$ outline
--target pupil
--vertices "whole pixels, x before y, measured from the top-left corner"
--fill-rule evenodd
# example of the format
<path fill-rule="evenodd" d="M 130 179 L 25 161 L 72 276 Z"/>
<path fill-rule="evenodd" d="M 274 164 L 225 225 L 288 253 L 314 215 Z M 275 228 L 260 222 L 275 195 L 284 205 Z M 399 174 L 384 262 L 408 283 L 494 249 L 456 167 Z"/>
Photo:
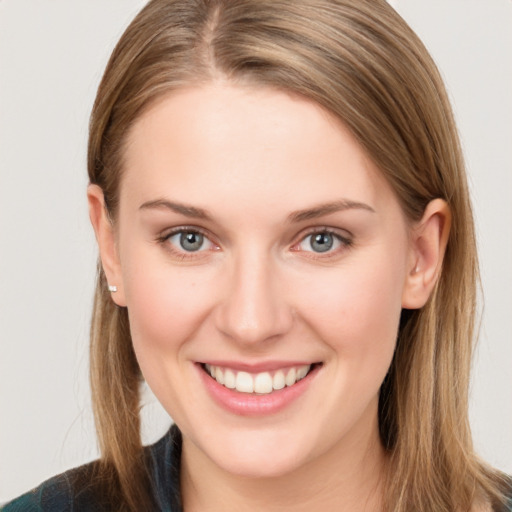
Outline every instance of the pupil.
<path fill-rule="evenodd" d="M 184 250 L 189 251 L 196 251 L 200 249 L 203 243 L 203 235 L 198 233 L 189 232 L 181 234 L 180 239 L 180 244 Z"/>
<path fill-rule="evenodd" d="M 325 252 L 331 249 L 333 245 L 333 238 L 331 234 L 325 233 L 319 233 L 315 235 L 314 234 L 311 244 L 312 249 L 316 252 Z"/>

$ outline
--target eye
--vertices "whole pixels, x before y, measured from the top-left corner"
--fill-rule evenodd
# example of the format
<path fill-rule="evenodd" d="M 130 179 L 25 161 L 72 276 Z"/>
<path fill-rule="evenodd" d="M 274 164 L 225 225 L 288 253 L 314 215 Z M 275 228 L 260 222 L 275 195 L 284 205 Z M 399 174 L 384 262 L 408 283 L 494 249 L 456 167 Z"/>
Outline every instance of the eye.
<path fill-rule="evenodd" d="M 163 239 L 172 246 L 176 250 L 189 253 L 215 249 L 216 247 L 207 237 L 197 230 L 187 229 L 180 229 L 182 230 L 172 232 Z"/>
<path fill-rule="evenodd" d="M 336 252 L 344 247 L 351 245 L 351 240 L 329 230 L 323 230 L 311 233 L 304 237 L 294 248 L 294 250 L 313 252 L 319 254 Z"/>
<path fill-rule="evenodd" d="M 313 251 L 321 253 L 329 251 L 335 245 L 335 239 L 332 233 L 323 232 L 325 233 L 318 233 L 310 235 L 307 238 L 310 240 L 308 242 Z"/>

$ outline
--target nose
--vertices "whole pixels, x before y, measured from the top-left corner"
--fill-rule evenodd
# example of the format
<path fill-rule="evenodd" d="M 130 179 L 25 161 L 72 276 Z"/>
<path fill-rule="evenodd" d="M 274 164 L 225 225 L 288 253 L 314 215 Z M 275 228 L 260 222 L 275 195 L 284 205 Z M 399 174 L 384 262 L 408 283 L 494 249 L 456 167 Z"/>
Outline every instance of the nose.
<path fill-rule="evenodd" d="M 240 344 L 253 345 L 273 339 L 277 339 L 288 332 L 291 328 L 293 321 L 293 311 L 287 300 L 283 281 L 279 277 L 279 272 L 271 257 L 267 255 L 259 254 L 254 250 L 238 256 L 223 278 L 226 282 L 225 291 L 222 298 L 218 304 L 215 317 L 217 329 L 226 336 Z"/>

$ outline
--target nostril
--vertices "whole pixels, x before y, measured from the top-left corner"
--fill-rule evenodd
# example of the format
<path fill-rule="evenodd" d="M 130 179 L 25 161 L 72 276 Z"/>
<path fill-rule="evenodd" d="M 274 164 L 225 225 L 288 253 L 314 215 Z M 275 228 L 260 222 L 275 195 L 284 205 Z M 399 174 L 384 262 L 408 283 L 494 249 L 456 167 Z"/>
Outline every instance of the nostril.
<path fill-rule="evenodd" d="M 246 246 L 244 254 L 239 254 L 236 260 L 227 272 L 224 283 L 226 286 L 216 305 L 215 320 L 217 329 L 232 340 L 240 343 L 253 344 L 272 339 L 289 331 L 292 324 L 293 315 L 284 295 L 282 282 L 267 254 L 261 254 L 261 250 L 253 244 L 251 248 Z"/>
<path fill-rule="evenodd" d="M 232 298 L 235 304 L 223 305 L 216 320 L 216 325 L 220 332 L 229 338 L 239 343 L 246 344 L 255 344 L 276 339 L 290 331 L 293 323 L 293 319 L 291 313 L 287 312 L 284 305 L 270 304 L 263 305 L 236 303 L 236 299 Z"/>

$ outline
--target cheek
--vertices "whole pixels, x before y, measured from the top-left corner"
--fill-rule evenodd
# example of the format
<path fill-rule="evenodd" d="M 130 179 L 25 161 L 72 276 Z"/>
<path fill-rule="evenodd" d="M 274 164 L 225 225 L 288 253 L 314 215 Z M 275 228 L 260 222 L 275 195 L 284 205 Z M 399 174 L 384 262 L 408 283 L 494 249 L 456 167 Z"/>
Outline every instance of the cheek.
<path fill-rule="evenodd" d="M 214 287 L 210 276 L 192 268 L 171 266 L 165 262 L 165 258 L 156 257 L 150 252 L 133 252 L 130 261 L 125 262 L 123 274 L 127 305 L 133 342 L 142 369 L 146 362 L 152 360 L 154 365 L 163 360 L 163 356 L 172 360 L 178 360 L 181 354 L 180 350 L 183 345 L 197 329 L 208 314 L 214 291 Z"/>
<path fill-rule="evenodd" d="M 297 291 L 295 295 L 305 297 L 301 309 L 307 322 L 339 357 L 340 364 L 355 365 L 368 368 L 368 371 L 386 372 L 393 354 L 400 315 L 405 263 L 401 266 L 399 253 L 380 251 L 376 254 L 370 253 L 361 257 L 347 265 L 319 275 L 303 284 L 302 291 Z"/>

